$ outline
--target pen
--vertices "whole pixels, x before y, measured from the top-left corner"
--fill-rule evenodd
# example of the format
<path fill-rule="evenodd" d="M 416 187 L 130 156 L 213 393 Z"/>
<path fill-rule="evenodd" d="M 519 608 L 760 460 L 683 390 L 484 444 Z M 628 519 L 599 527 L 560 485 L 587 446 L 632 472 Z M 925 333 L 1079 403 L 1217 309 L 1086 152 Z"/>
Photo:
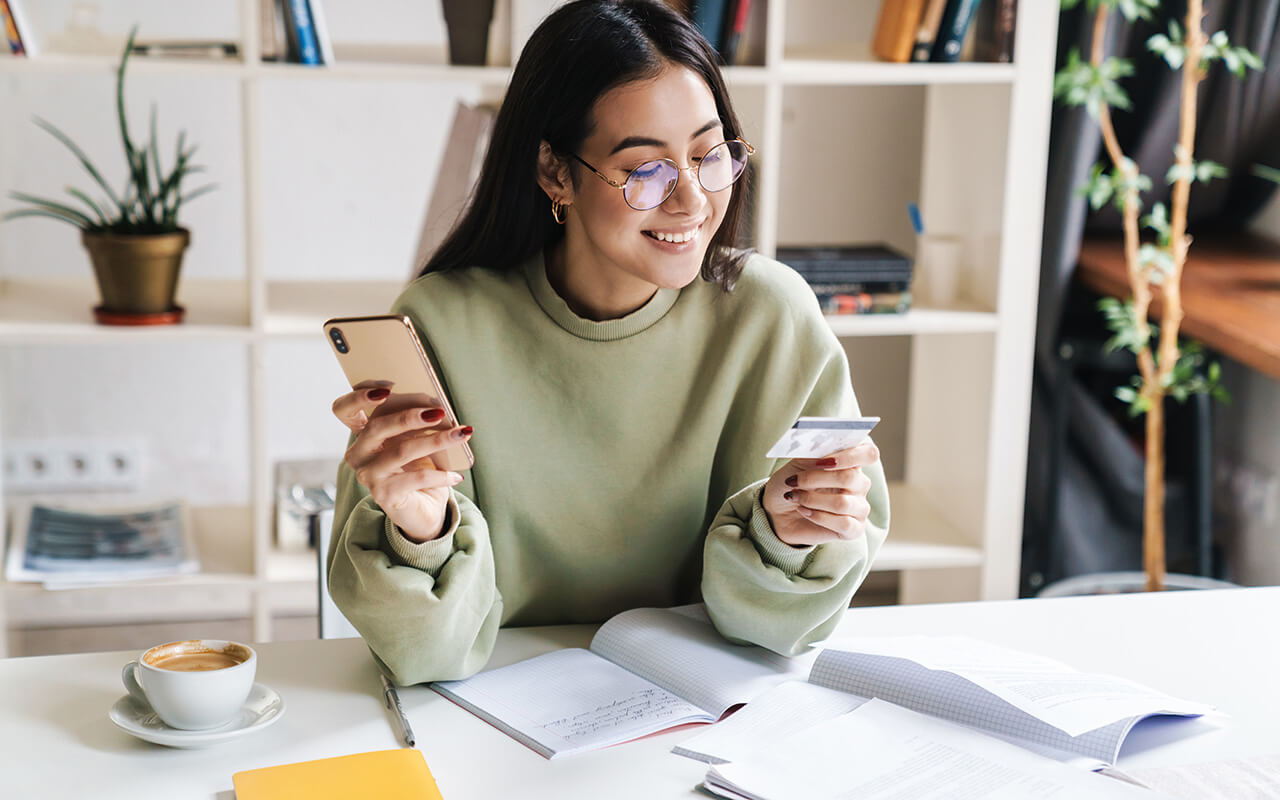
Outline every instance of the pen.
<path fill-rule="evenodd" d="M 394 711 L 399 723 L 399 727 L 402 734 L 402 738 L 406 746 L 415 747 L 415 737 L 408 720 L 404 713 L 396 688 L 389 680 L 385 674 L 380 672 L 380 676 L 384 690 L 384 700 L 387 708 Z"/>

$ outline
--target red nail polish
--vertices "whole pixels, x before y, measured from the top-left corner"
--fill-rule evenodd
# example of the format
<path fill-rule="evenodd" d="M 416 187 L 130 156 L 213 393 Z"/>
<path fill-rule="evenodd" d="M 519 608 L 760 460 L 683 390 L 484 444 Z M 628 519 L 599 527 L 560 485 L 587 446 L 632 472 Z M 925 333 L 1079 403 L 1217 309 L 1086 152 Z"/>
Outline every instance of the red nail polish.
<path fill-rule="evenodd" d="M 784 483 L 788 486 L 793 487 L 798 487 L 798 476 L 792 475 L 785 479 Z"/>
<path fill-rule="evenodd" d="M 468 425 L 463 427 L 459 429 L 459 435 L 464 437 L 472 435 L 473 431 L 473 427 Z"/>
<path fill-rule="evenodd" d="M 434 424 L 439 422 L 444 418 L 445 414 L 442 409 L 429 409 L 421 412 L 421 417 L 424 422 L 430 424 Z"/>
<path fill-rule="evenodd" d="M 823 458 L 816 462 L 815 466 L 819 468 L 828 468 L 835 467 L 838 463 L 835 458 Z"/>
<path fill-rule="evenodd" d="M 376 401 L 384 399 L 390 395 L 390 390 L 386 388 L 378 388 L 367 391 L 366 395 L 369 400 Z"/>

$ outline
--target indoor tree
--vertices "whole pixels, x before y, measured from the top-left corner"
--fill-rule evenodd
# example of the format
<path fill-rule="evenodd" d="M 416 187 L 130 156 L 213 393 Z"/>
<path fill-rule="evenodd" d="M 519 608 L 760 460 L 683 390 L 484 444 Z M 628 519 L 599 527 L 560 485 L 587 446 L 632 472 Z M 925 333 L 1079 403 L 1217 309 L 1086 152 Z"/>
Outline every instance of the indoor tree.
<path fill-rule="evenodd" d="M 1129 348 L 1136 356 L 1139 373 L 1115 392 L 1134 416 L 1145 414 L 1145 449 L 1143 559 L 1147 591 L 1163 589 L 1165 574 L 1165 519 L 1164 398 L 1171 396 L 1180 401 L 1197 392 L 1225 398 L 1216 362 L 1202 370 L 1206 357 L 1199 345 L 1178 343 L 1178 331 L 1183 317 L 1180 284 L 1191 238 L 1186 231 L 1190 186 L 1226 176 L 1227 168 L 1211 161 L 1194 159 L 1198 86 L 1215 60 L 1241 78 L 1247 69 L 1261 70 L 1262 62 L 1247 49 L 1231 45 L 1224 30 L 1208 35 L 1203 28 L 1203 0 L 1188 0 L 1183 24 L 1170 20 L 1167 33 L 1151 35 L 1145 45 L 1180 76 L 1178 135 L 1173 164 L 1163 178 L 1172 186 L 1169 206 L 1156 202 L 1143 218 L 1143 194 L 1151 191 L 1153 183 L 1123 151 L 1112 124 L 1112 109 L 1128 110 L 1132 104 L 1120 81 L 1136 72 L 1133 61 L 1104 54 L 1107 25 L 1119 13 L 1131 22 L 1153 19 L 1161 0 L 1087 0 L 1087 9 L 1094 14 L 1089 58 L 1085 60 L 1074 48 L 1055 78 L 1054 95 L 1068 105 L 1083 106 L 1098 122 L 1107 156 L 1106 162 L 1095 165 L 1082 191 L 1095 211 L 1112 201 L 1123 217 L 1125 259 L 1131 295 L 1128 299 L 1105 298 L 1098 304 L 1112 333 L 1107 349 Z M 1151 301 L 1158 291 L 1164 298 L 1158 332 L 1147 322 Z M 1081 0 L 1062 0 L 1062 8 L 1076 7 Z M 1142 227 L 1153 233 L 1143 242 Z"/>

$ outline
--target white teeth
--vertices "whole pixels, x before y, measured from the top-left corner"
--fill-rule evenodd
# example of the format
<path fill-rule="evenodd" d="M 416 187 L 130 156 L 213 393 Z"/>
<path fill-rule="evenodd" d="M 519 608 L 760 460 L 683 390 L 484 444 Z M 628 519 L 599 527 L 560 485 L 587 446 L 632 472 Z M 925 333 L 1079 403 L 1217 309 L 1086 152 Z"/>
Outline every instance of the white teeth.
<path fill-rule="evenodd" d="M 680 233 L 651 232 L 651 235 L 658 240 L 673 243 L 684 243 L 694 238 L 696 234 L 696 229 Z"/>

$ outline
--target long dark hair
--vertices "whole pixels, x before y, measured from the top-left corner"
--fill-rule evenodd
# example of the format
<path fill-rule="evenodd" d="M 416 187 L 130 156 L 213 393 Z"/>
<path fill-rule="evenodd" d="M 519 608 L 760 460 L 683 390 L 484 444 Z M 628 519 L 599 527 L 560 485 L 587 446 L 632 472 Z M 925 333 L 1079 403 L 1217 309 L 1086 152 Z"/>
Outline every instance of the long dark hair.
<path fill-rule="evenodd" d="M 552 219 L 550 200 L 536 182 L 539 145 L 545 139 L 560 156 L 577 151 L 593 127 L 592 108 L 599 97 L 612 88 L 637 80 L 655 77 L 668 63 L 683 66 L 700 75 L 712 91 L 727 140 L 741 135 L 741 128 L 719 69 L 715 52 L 690 22 L 658 0 L 576 0 L 553 12 L 532 34 L 520 56 L 497 118 L 475 190 L 468 208 L 423 268 L 421 273 L 469 267 L 508 271 L 564 236 L 564 229 Z M 729 290 L 740 274 L 747 253 L 736 250 L 748 175 L 736 184 L 721 225 L 709 244 L 701 269 L 702 278 Z"/>

